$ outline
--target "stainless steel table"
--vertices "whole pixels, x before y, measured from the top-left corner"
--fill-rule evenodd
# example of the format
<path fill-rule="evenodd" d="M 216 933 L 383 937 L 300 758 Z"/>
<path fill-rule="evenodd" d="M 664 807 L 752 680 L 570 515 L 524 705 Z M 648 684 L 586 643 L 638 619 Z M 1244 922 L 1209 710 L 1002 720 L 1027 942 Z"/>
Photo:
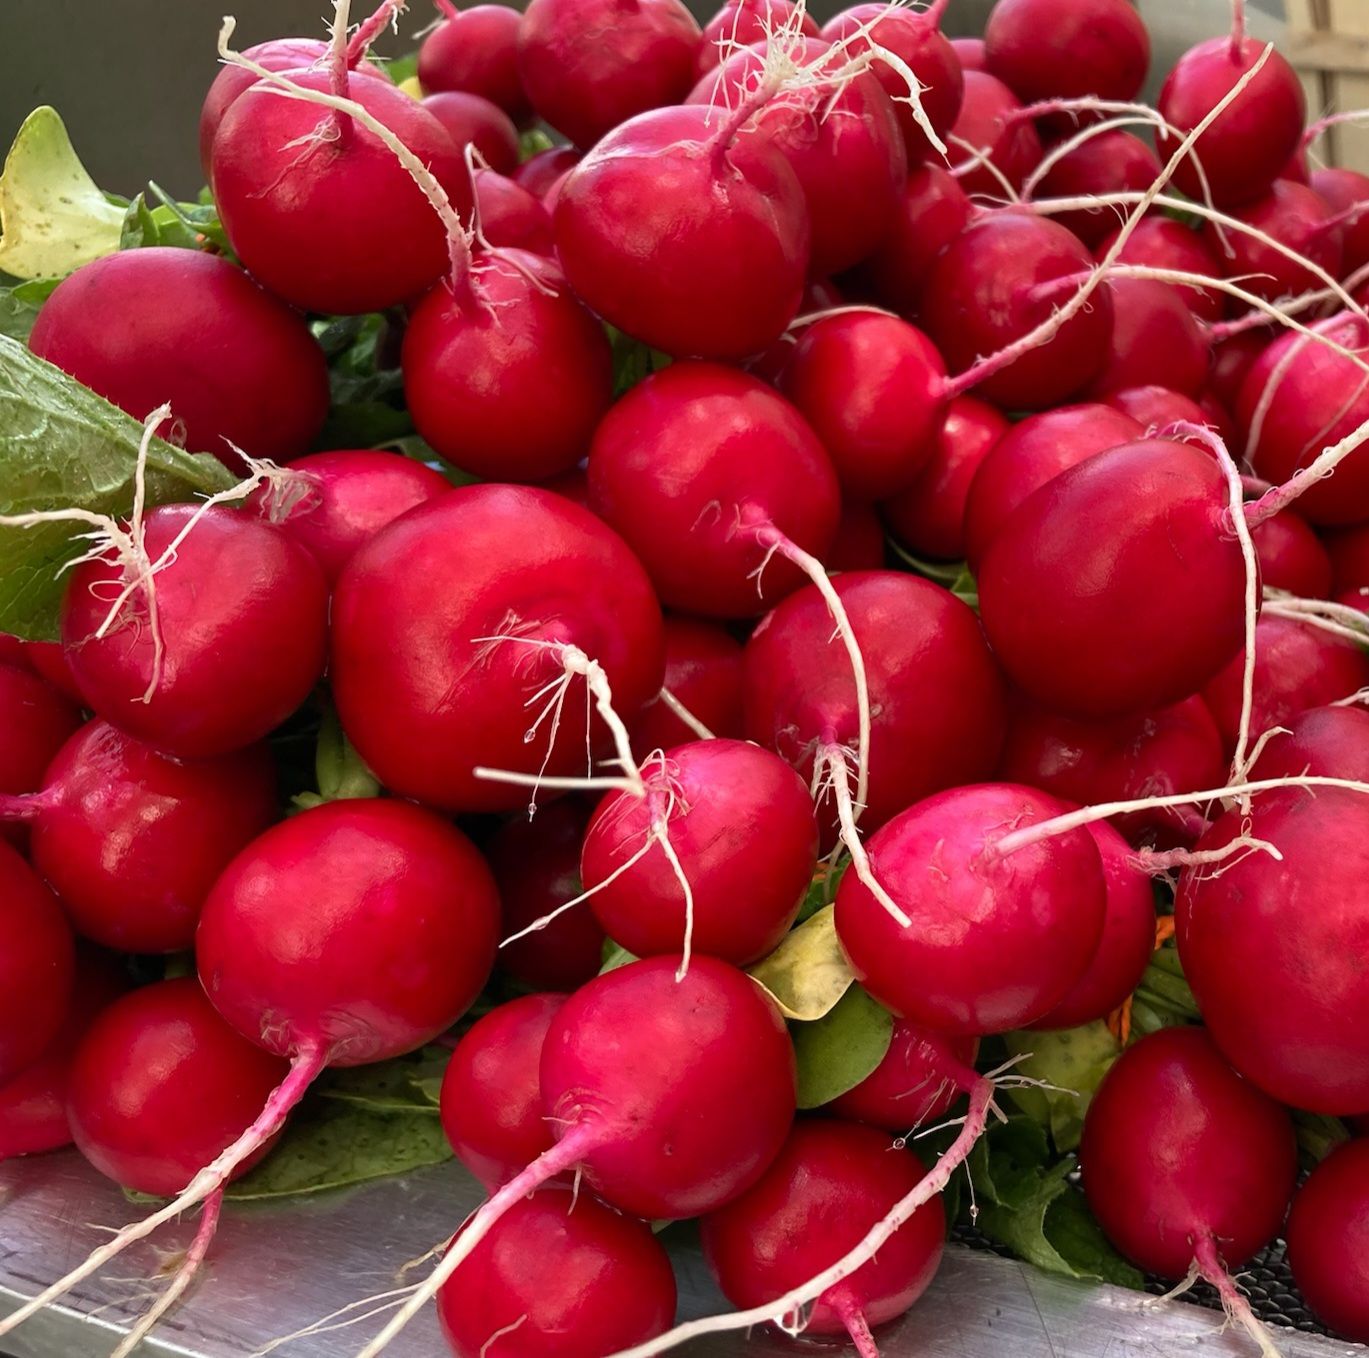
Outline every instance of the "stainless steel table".
<path fill-rule="evenodd" d="M 339 1306 L 395 1287 L 402 1266 L 441 1240 L 479 1200 L 478 1189 L 459 1167 L 451 1165 L 280 1206 L 229 1206 L 203 1277 L 183 1306 L 165 1321 L 143 1352 L 189 1358 L 245 1358 L 277 1336 L 303 1328 Z M 991 1255 L 952 1246 L 933 1288 L 906 1317 L 877 1334 L 886 1358 L 1164 1358 L 1191 1354 L 1206 1358 L 1254 1358 L 1249 1338 L 1221 1330 L 1221 1315 L 1184 1303 L 1150 1304 L 1135 1292 L 1071 1283 Z M 101 1236 L 101 1229 L 131 1220 L 139 1210 L 71 1152 L 0 1166 L 0 1313 L 74 1265 Z M 159 1266 L 159 1255 L 187 1243 L 194 1225 L 189 1222 L 125 1253 L 63 1308 L 35 1318 L 0 1343 L 0 1358 L 89 1358 L 110 1353 L 130 1314 L 124 1304 Z M 820 1343 L 761 1334 L 706 1339 L 679 1351 L 694 1358 L 758 1358 L 814 1352 Z M 685 1316 L 725 1309 L 695 1249 L 685 1240 L 675 1246 Z M 313 1337 L 277 1349 L 285 1358 L 351 1358 L 379 1321 Z M 1288 1331 L 1277 1332 L 1284 1358 L 1362 1358 L 1369 1350 Z M 445 1358 L 446 1349 L 428 1312 L 389 1351 L 395 1358 Z"/>

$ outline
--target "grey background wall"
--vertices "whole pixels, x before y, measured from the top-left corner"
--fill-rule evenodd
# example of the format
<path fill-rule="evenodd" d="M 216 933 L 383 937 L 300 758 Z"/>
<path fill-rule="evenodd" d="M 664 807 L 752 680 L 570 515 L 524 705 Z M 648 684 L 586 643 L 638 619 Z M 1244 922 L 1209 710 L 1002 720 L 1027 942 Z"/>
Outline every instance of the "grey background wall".
<path fill-rule="evenodd" d="M 151 177 L 181 196 L 194 194 L 201 180 L 196 149 L 196 120 L 203 93 L 215 72 L 215 37 L 222 14 L 229 9 L 238 16 L 240 46 L 286 34 L 321 34 L 329 0 L 0 0 L 0 148 L 7 147 L 24 115 L 38 103 L 52 103 L 62 112 L 79 153 L 103 188 L 131 195 Z M 1156 83 L 1182 48 L 1227 26 L 1228 0 L 1137 0 L 1156 38 L 1152 77 Z M 951 0 L 945 29 L 956 36 L 980 31 L 992 0 Z M 430 0 L 412 0 L 400 40 L 389 35 L 377 50 L 394 54 L 414 46 L 411 36 L 432 19 Z M 1253 0 L 1262 12 L 1253 14 L 1251 28 L 1261 37 L 1274 36 L 1281 27 L 1270 16 L 1281 12 L 1282 0 Z M 811 0 L 810 8 L 821 19 L 849 0 Z M 695 12 L 707 16 L 721 0 L 688 0 Z"/>

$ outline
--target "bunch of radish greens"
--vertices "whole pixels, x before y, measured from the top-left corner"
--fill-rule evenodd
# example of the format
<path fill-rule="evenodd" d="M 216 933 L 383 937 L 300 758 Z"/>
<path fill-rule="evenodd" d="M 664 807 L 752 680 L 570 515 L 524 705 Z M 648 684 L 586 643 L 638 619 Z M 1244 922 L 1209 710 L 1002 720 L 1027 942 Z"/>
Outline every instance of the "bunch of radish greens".
<path fill-rule="evenodd" d="M 1261 1352 L 1277 1352 L 1234 1274 L 1281 1234 L 1305 1301 L 1330 1329 L 1369 1341 L 1369 1075 L 1369 178 L 1317 162 L 1322 132 L 1286 59 L 1233 27 L 1181 56 L 1153 108 L 1136 101 L 1149 67 L 1149 35 L 1128 0 L 998 0 L 982 44 L 941 36 L 944 5 L 858 4 L 819 26 L 793 0 L 732 0 L 701 30 L 679 0 L 532 0 L 525 11 L 440 4 L 407 77 L 370 53 L 404 0 L 356 16 L 337 0 L 329 34 L 237 48 L 226 20 L 199 130 L 207 192 L 182 203 L 155 185 L 129 202 L 100 192 L 47 107 L 23 124 L 0 185 L 0 1020 L 0 1157 L 74 1146 L 145 1213 L 0 1324 L 6 1333 L 173 1219 L 197 1211 L 194 1240 L 115 1354 L 129 1355 L 192 1284 L 234 1199 L 314 1191 L 457 1156 L 490 1192 L 417 1281 L 373 1300 L 357 1352 L 372 1358 L 431 1300 L 459 1358 L 644 1358 L 696 1335 L 757 1325 L 848 1338 L 863 1358 L 931 1283 L 956 1218 L 1046 1270 L 1119 1283 L 1206 1281 Z M 732 1310 L 678 1326 L 669 1233 L 689 1220 Z"/>

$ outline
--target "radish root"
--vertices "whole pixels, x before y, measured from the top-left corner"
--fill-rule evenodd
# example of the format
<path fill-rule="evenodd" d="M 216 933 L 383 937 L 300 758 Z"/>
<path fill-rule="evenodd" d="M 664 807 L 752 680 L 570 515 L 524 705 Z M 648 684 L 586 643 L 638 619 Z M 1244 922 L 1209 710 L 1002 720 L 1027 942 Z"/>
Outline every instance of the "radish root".
<path fill-rule="evenodd" d="M 911 920 L 879 882 L 856 827 L 856 815 L 851 796 L 847 752 L 836 746 L 826 746 L 817 753 L 818 766 L 825 766 L 836 803 L 841 839 L 851 856 L 853 870 L 860 881 L 898 924 L 905 928 L 911 926 Z"/>
<path fill-rule="evenodd" d="M 1244 1329 L 1257 1344 L 1263 1358 L 1283 1358 L 1267 1328 L 1254 1314 L 1246 1297 L 1240 1290 L 1222 1262 L 1215 1241 L 1209 1236 L 1203 1236 L 1195 1245 L 1195 1265 L 1201 1277 L 1213 1286 L 1217 1291 L 1229 1324 L 1233 1323 Z"/>
<path fill-rule="evenodd" d="M 695 715 L 687 707 L 668 687 L 663 686 L 659 693 L 659 701 L 664 705 L 701 740 L 710 740 L 716 738 L 715 734 Z"/>

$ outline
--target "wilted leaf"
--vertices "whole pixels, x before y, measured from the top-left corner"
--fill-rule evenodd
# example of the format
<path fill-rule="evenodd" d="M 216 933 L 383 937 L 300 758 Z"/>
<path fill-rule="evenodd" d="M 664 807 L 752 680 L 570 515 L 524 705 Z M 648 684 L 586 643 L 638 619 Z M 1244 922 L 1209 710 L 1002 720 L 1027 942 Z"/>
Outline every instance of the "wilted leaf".
<path fill-rule="evenodd" d="M 875 1070 L 889 1049 L 893 1028 L 893 1016 L 869 997 L 859 985 L 852 985 L 827 1015 L 815 1021 L 798 1025 L 791 1030 L 798 1067 L 798 1107 L 806 1109 L 820 1107 L 855 1087 Z"/>
<path fill-rule="evenodd" d="M 816 1020 L 829 1013 L 853 983 L 854 978 L 837 938 L 834 921 L 834 906 L 827 906 L 790 932 L 770 955 L 749 969 L 750 973 L 775 999 L 786 1018 L 808 1022 Z"/>
<path fill-rule="evenodd" d="M 1102 1079 L 1121 1052 L 1121 1045 L 1102 1020 L 1073 1029 L 1053 1032 L 1024 1031 L 1007 1034 L 1003 1039 L 1008 1051 L 1015 1055 L 1029 1054 L 1014 1068 L 1014 1072 L 1053 1087 L 1006 1088 L 1003 1094 L 1050 1133 L 1056 1149 L 1064 1153 L 1078 1147 L 1085 1112 Z"/>
<path fill-rule="evenodd" d="M 348 1103 L 379 1113 L 435 1112 L 438 1103 L 437 1092 L 451 1054 L 450 1049 L 433 1044 L 414 1053 L 381 1063 L 329 1071 L 313 1091 L 320 1097 Z"/>

